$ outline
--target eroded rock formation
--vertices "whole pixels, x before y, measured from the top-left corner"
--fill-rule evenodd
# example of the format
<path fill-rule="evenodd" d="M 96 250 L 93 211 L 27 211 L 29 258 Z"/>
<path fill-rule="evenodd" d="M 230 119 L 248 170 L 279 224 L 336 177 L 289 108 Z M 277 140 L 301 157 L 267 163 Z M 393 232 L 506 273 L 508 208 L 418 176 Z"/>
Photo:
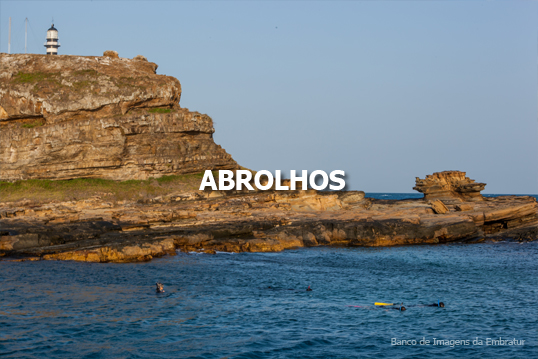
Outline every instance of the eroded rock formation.
<path fill-rule="evenodd" d="M 213 122 L 209 116 L 180 107 L 181 86 L 178 80 L 172 77 L 156 74 L 157 65 L 140 56 L 135 59 L 116 58 L 108 56 L 98 57 L 30 55 L 14 55 L 0 54 L 0 176 L 0 180 L 12 180 L 37 178 L 64 179 L 83 177 L 96 177 L 120 180 L 143 179 L 165 175 L 199 172 L 206 169 L 236 169 L 237 165 L 230 155 L 213 142 Z"/>
<path fill-rule="evenodd" d="M 32 258 L 104 262 L 142 261 L 166 254 L 174 254 L 175 249 L 212 253 L 216 251 L 239 252 L 261 252 L 322 245 L 383 246 L 461 242 L 478 242 L 486 240 L 536 240 L 538 236 L 538 206 L 535 197 L 509 196 L 460 202 L 456 205 L 441 203 L 446 211 L 436 211 L 435 205 L 424 199 L 392 200 L 377 200 L 365 197 L 363 192 L 323 192 L 309 191 L 225 191 L 179 193 L 143 201 L 110 203 L 97 198 L 90 200 L 34 205 L 29 202 L 11 203 L 0 203 L 0 255 L 25 256 Z"/>
<path fill-rule="evenodd" d="M 440 200 L 445 203 L 456 203 L 466 201 L 480 201 L 484 199 L 480 193 L 485 187 L 486 183 L 478 183 L 467 177 L 465 172 L 459 171 L 444 171 L 442 172 L 437 172 L 431 175 L 427 175 L 424 179 L 416 178 L 416 185 L 413 189 L 424 194 L 425 200 Z"/>

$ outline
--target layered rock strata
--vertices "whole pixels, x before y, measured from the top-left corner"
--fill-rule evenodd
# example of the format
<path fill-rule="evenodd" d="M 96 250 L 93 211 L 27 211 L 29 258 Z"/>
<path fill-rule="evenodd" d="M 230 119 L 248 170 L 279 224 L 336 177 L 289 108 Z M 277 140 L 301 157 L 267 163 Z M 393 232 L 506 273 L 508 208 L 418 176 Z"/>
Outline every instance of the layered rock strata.
<path fill-rule="evenodd" d="M 478 183 L 467 177 L 465 172 L 459 171 L 444 171 L 442 172 L 437 172 L 431 175 L 427 175 L 424 179 L 416 178 L 416 185 L 413 189 L 424 194 L 425 200 L 440 200 L 449 203 L 457 203 L 467 201 L 482 201 L 483 197 L 480 192 L 485 188 L 486 183 Z"/>
<path fill-rule="evenodd" d="M 28 203 L 0 204 L 0 253 L 7 256 L 20 256 L 29 258 L 107 262 L 143 261 L 166 254 L 174 254 L 176 249 L 212 253 L 216 251 L 237 252 L 279 251 L 290 248 L 326 245 L 351 246 L 385 246 L 458 242 L 478 242 L 486 240 L 506 240 L 529 241 L 538 239 L 538 206 L 535 198 L 526 196 L 509 196 L 459 202 L 457 205 L 445 203 L 446 213 L 438 212 L 426 199 L 388 200 L 365 198 L 363 192 L 323 192 L 309 191 L 203 192 L 179 193 L 142 202 L 108 203 L 97 197 L 89 200 L 35 205 Z"/>
<path fill-rule="evenodd" d="M 213 141 L 213 120 L 208 116 L 179 107 L 181 88 L 178 80 L 172 77 L 156 74 L 157 65 L 147 61 L 142 56 L 132 59 L 105 57 L 14 55 L 0 54 L 0 173 L 0 180 L 43 179 L 66 179 L 84 177 L 95 177 L 119 180 L 144 179 L 166 175 L 199 172 L 206 169 L 234 169 L 238 167 L 232 157 Z"/>

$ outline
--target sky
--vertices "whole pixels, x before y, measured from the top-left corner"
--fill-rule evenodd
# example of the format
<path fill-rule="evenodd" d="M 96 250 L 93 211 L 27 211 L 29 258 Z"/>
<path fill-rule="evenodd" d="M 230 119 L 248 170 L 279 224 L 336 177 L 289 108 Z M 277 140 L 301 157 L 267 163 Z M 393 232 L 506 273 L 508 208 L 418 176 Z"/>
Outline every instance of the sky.
<path fill-rule="evenodd" d="M 28 52 L 45 54 L 45 36 L 53 17 L 61 45 L 59 55 L 100 55 L 106 50 L 116 50 L 120 57 L 132 58 L 140 53 L 159 65 L 157 73 L 177 77 L 182 85 L 181 106 L 210 115 L 215 123 L 215 139 L 240 165 L 255 170 L 345 170 L 347 189 L 371 192 L 413 192 L 415 178 L 443 170 L 460 170 L 476 181 L 487 183 L 485 193 L 538 194 L 538 1 L 124 1 L 2 1 L 0 5 L 0 52 L 7 52 L 8 18 L 12 18 L 12 53 L 24 52 L 24 19 L 29 18 Z"/>

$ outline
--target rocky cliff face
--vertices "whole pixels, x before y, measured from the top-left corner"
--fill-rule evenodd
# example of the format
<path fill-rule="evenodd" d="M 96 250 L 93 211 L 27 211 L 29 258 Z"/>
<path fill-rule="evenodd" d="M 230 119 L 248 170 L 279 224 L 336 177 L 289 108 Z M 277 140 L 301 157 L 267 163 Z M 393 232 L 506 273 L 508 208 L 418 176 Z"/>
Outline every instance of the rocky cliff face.
<path fill-rule="evenodd" d="M 96 177 L 120 180 L 143 179 L 165 175 L 198 172 L 207 169 L 236 169 L 238 164 L 213 140 L 214 127 L 211 117 L 179 107 L 182 86 L 176 78 L 156 74 L 157 65 L 138 57 L 132 60 L 123 58 L 0 54 L 0 176 L 0 180 L 31 179 L 35 178 L 64 179 L 83 177 Z"/>

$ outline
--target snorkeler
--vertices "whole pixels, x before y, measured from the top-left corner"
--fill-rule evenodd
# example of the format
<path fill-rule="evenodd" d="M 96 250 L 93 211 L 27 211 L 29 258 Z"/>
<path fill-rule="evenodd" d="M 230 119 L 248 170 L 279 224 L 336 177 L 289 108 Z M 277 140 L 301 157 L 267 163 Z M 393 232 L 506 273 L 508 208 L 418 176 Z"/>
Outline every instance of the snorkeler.
<path fill-rule="evenodd" d="M 402 305 L 400 306 L 394 307 L 396 306 L 386 306 L 382 307 L 376 306 L 368 306 L 370 305 L 362 306 L 353 305 L 349 305 L 346 307 L 364 308 L 362 309 L 373 310 L 377 310 L 382 309 L 387 310 L 391 309 L 401 311 L 406 311 L 406 307 Z"/>
<path fill-rule="evenodd" d="M 309 285 L 308 288 L 307 287 L 306 291 L 312 291 L 311 287 Z"/>
<path fill-rule="evenodd" d="M 163 293 L 165 292 L 163 284 L 158 282 L 157 284 L 156 282 L 156 293 Z"/>
<path fill-rule="evenodd" d="M 444 308 L 445 306 L 443 302 L 438 301 L 438 303 L 428 304 L 410 305 L 410 307 L 437 307 Z"/>

